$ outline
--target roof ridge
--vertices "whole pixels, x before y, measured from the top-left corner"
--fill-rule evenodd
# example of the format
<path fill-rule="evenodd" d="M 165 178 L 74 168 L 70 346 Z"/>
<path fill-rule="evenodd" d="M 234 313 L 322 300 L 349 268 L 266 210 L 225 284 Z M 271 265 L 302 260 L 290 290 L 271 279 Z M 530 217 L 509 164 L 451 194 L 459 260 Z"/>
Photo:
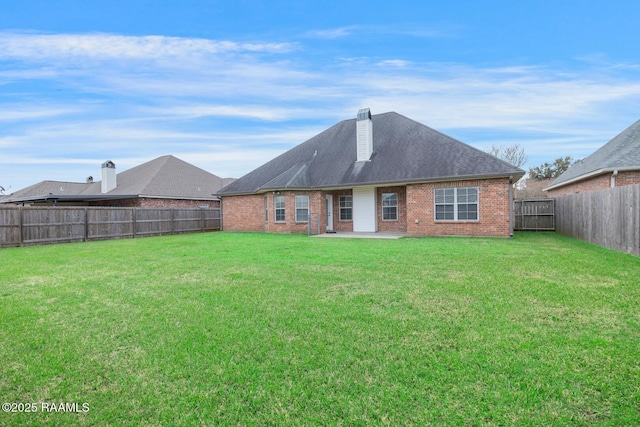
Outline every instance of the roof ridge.
<path fill-rule="evenodd" d="M 164 155 L 151 160 L 124 171 L 118 174 L 119 175 L 123 173 L 134 173 L 138 171 L 145 167 L 153 167 L 156 169 L 152 169 L 150 174 L 143 174 L 142 177 L 143 179 L 139 181 L 141 189 L 146 189 L 154 180 L 160 173 L 162 169 L 166 164 L 170 156 L 171 155 Z M 143 192 L 139 193 L 142 194 Z"/>

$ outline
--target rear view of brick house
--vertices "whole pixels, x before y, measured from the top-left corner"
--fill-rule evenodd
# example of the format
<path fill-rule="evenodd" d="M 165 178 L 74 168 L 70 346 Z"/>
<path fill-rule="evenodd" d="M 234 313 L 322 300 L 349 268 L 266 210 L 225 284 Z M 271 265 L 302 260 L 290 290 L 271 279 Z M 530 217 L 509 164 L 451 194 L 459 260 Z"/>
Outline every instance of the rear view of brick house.
<path fill-rule="evenodd" d="M 524 175 L 524 171 L 486 153 L 394 112 L 372 115 L 369 109 L 361 109 L 355 119 L 344 120 L 270 161 L 225 187 L 217 194 L 223 199 L 223 226 L 224 230 L 288 233 L 306 233 L 309 223 L 320 228 L 320 232 L 344 231 L 365 232 L 401 232 L 418 236 L 454 235 L 508 237 L 513 233 L 512 210 L 512 184 Z"/>

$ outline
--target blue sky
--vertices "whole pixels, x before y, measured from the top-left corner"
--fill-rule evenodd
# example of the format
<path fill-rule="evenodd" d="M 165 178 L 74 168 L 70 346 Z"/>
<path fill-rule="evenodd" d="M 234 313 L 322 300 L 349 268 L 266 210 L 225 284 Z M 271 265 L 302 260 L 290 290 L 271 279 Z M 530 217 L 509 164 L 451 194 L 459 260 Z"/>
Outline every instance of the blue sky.
<path fill-rule="evenodd" d="M 628 0 L 588 1 L 329 1 L 81 0 L 25 0 L 3 3 L 0 9 L 0 183 L 9 193 L 43 180 L 84 181 L 89 174 L 99 179 L 101 162 L 112 159 L 119 172 L 164 154 L 172 154 L 222 177 L 238 177 L 342 120 L 354 118 L 359 108 L 369 107 L 374 114 L 393 110 L 478 148 L 520 144 L 529 156 L 528 168 L 565 155 L 584 158 L 640 118 L 640 25 L 640 2 Z"/>

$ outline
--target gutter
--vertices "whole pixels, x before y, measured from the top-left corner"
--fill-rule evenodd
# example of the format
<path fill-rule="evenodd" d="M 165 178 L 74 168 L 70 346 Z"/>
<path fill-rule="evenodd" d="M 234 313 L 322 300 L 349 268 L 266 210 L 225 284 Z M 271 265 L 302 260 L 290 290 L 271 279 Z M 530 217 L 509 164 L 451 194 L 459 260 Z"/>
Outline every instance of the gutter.
<path fill-rule="evenodd" d="M 514 177 L 510 175 L 509 180 L 509 236 L 512 237 L 514 236 L 515 220 L 514 202 L 513 197 L 513 187 Z"/>

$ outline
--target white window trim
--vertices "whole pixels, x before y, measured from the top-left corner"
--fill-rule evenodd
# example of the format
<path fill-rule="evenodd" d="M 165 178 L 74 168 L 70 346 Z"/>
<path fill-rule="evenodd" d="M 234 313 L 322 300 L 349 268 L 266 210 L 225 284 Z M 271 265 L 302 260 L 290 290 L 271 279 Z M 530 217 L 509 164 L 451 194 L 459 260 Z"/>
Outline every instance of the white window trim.
<path fill-rule="evenodd" d="M 467 223 L 476 223 L 480 221 L 480 194 L 479 187 L 471 186 L 466 187 L 442 187 L 434 189 L 433 195 L 434 197 L 434 221 L 440 223 L 446 222 Z M 469 189 L 472 188 L 476 189 L 477 199 L 476 203 L 477 207 L 477 219 L 464 219 L 462 220 L 458 219 L 458 189 Z M 437 205 L 447 205 L 450 203 L 442 203 L 440 204 L 436 203 L 436 190 L 445 190 L 448 189 L 454 189 L 454 200 L 453 204 L 454 208 L 454 219 L 436 219 L 436 209 Z M 465 204 L 474 204 L 472 203 L 462 203 Z"/>
<path fill-rule="evenodd" d="M 309 222 L 310 210 L 310 206 L 309 196 L 307 195 L 296 195 L 295 198 L 295 222 L 298 223 L 307 223 Z M 298 217 L 298 211 L 300 210 L 306 210 L 307 212 L 307 219 L 305 220 L 300 220 Z M 298 202 L 299 198 L 306 198 L 306 207 L 300 207 L 298 206 Z"/>
<path fill-rule="evenodd" d="M 384 222 L 395 222 L 399 221 L 399 197 L 397 192 L 392 192 L 390 193 L 382 193 L 381 196 L 381 220 Z M 389 207 L 395 207 L 395 219 L 384 219 L 384 196 L 387 195 L 392 195 L 395 194 L 396 198 L 396 202 L 395 206 L 386 206 Z"/>
<path fill-rule="evenodd" d="M 339 221 L 344 222 L 353 222 L 353 196 L 351 195 L 342 195 L 340 196 L 339 197 L 338 203 L 339 209 Z M 343 208 L 341 205 L 341 198 L 351 197 L 351 206 L 349 207 L 345 207 Z M 351 211 L 351 219 L 342 219 L 342 209 L 347 209 Z"/>
<path fill-rule="evenodd" d="M 286 197 L 282 195 L 278 195 L 274 196 L 274 222 L 277 223 L 285 223 L 286 221 Z M 282 197 L 284 201 L 284 207 L 278 209 L 277 200 L 280 197 Z M 284 212 L 284 219 L 282 220 L 278 220 L 278 214 L 277 214 L 279 209 L 283 210 Z"/>

